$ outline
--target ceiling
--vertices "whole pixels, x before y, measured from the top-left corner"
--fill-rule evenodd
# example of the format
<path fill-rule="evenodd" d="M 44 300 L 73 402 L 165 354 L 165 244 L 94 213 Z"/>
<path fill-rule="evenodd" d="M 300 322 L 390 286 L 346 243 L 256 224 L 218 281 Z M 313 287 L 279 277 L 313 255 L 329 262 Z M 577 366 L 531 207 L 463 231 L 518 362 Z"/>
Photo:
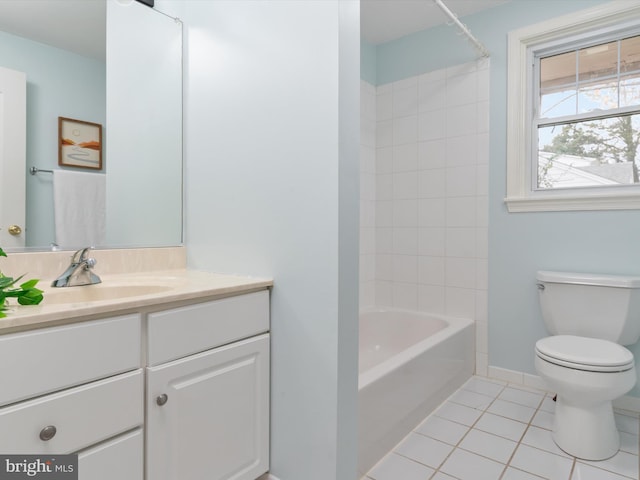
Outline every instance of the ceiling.
<path fill-rule="evenodd" d="M 105 53 L 106 21 L 106 0 L 0 0 L 0 30 L 94 58 L 104 60 Z M 433 0 L 361 0 L 361 35 L 370 45 L 384 43 L 415 32 L 446 23 L 450 21 Z M 510 0 L 443 0 L 446 6 L 460 18 L 504 3 Z"/>
<path fill-rule="evenodd" d="M 451 21 L 433 0 L 361 0 L 361 35 L 367 43 L 375 45 L 397 39 L 406 35 L 449 22 Z M 510 0 L 443 0 L 444 4 L 457 16 L 462 17 L 509 2 Z"/>
<path fill-rule="evenodd" d="M 0 0 L 0 30 L 90 57 L 104 60 L 105 56 L 106 28 L 106 0 Z"/>

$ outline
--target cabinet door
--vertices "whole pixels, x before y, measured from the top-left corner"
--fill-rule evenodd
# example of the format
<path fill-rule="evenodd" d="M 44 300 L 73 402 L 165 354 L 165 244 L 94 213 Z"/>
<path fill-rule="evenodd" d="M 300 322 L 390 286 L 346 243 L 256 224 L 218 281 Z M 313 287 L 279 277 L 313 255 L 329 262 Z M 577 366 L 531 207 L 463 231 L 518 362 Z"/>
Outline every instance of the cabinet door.
<path fill-rule="evenodd" d="M 269 334 L 264 334 L 159 366 L 148 368 L 147 385 L 146 480 L 253 480 L 268 470 L 269 402 Z"/>

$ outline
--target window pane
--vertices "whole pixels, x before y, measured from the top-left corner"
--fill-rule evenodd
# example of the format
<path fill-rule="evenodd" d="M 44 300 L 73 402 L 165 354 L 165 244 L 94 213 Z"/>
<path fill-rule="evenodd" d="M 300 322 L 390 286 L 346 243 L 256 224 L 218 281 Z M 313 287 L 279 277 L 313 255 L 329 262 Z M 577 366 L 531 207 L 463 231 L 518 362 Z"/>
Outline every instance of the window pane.
<path fill-rule="evenodd" d="M 563 54 L 542 58 L 540 60 L 540 118 L 551 118 L 566 115 L 572 115 L 576 113 L 576 52 L 568 52 Z"/>
<path fill-rule="evenodd" d="M 640 114 L 547 127 L 541 127 L 538 131 L 538 170 L 537 187 L 541 189 L 620 185 L 638 183 L 638 163 L 640 163 Z"/>
<path fill-rule="evenodd" d="M 624 107 L 640 105 L 640 36 L 623 39 L 620 43 L 620 69 L 621 73 L 620 96 L 620 106 Z"/>
<path fill-rule="evenodd" d="M 579 86 L 578 113 L 584 113 L 596 110 L 604 110 L 618 107 L 618 92 L 617 88 L 618 76 L 618 41 L 608 43 L 580 49 L 578 53 L 578 78 Z"/>

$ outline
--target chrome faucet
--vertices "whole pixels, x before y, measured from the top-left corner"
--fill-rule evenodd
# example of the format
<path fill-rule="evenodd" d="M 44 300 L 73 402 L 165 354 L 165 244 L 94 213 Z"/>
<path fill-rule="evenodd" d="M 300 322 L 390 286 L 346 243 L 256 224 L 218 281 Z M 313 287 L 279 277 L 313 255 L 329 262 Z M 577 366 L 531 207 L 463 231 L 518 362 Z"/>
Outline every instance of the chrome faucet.
<path fill-rule="evenodd" d="M 71 263 L 62 275 L 52 282 L 51 287 L 67 287 L 89 285 L 101 283 L 101 279 L 91 270 L 96 264 L 96 259 L 88 257 L 88 252 L 92 247 L 87 247 L 75 252 L 71 259 Z"/>

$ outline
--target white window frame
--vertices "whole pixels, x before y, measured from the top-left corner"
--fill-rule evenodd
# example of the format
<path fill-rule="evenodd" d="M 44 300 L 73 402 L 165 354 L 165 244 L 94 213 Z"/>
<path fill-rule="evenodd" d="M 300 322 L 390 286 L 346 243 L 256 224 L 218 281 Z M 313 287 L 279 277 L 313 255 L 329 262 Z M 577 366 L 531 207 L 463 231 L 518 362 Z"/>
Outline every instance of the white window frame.
<path fill-rule="evenodd" d="M 537 164 L 532 157 L 534 150 L 532 130 L 532 106 L 534 101 L 533 60 L 536 52 L 544 50 L 549 44 L 565 41 L 568 46 L 582 39 L 596 38 L 606 32 L 630 30 L 637 27 L 640 22 L 640 3 L 626 0 L 618 0 L 523 28 L 509 33 L 508 42 L 507 155 L 507 194 L 505 201 L 509 212 L 640 209 L 640 185 L 608 187 L 590 187 L 567 189 L 533 190 L 532 179 L 534 168 Z"/>

